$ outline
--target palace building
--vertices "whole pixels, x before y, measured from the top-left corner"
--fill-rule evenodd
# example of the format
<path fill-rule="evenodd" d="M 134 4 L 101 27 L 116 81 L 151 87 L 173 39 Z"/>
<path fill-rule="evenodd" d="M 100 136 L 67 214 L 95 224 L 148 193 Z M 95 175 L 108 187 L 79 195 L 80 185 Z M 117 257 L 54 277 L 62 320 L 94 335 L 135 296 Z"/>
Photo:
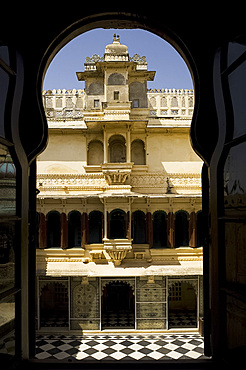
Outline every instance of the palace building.
<path fill-rule="evenodd" d="M 203 314 L 203 243 L 201 185 L 201 172 L 202 162 L 191 147 L 189 133 L 194 105 L 194 91 L 185 89 L 147 89 L 147 81 L 154 81 L 155 71 L 148 71 L 146 56 L 129 55 L 127 46 L 121 44 L 118 36 L 114 35 L 112 43 L 106 46 L 104 56 L 95 55 L 86 58 L 83 72 L 77 72 L 78 81 L 86 81 L 84 90 L 61 90 L 43 91 L 43 99 L 49 130 L 49 140 L 46 150 L 38 156 L 37 167 L 37 215 L 38 219 L 36 268 L 37 274 L 37 329 L 41 331 L 66 331 L 71 332 L 93 330 L 168 330 L 178 328 L 201 330 Z"/>

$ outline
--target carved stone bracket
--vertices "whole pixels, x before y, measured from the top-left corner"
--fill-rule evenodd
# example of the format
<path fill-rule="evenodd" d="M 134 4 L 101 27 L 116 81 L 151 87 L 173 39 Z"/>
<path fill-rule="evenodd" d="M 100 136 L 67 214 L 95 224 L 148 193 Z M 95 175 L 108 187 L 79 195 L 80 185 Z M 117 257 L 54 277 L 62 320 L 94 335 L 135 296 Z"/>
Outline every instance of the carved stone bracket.
<path fill-rule="evenodd" d="M 110 185 L 124 185 L 127 179 L 131 173 L 133 163 L 107 163 L 102 165 L 102 171 L 106 180 L 109 186 Z"/>
<path fill-rule="evenodd" d="M 132 240 L 130 239 L 106 239 L 106 238 L 102 241 L 104 241 L 104 248 L 105 250 L 108 254 L 111 260 L 114 262 L 115 266 L 117 266 L 121 265 L 123 259 L 126 258 L 127 253 L 132 250 Z"/>

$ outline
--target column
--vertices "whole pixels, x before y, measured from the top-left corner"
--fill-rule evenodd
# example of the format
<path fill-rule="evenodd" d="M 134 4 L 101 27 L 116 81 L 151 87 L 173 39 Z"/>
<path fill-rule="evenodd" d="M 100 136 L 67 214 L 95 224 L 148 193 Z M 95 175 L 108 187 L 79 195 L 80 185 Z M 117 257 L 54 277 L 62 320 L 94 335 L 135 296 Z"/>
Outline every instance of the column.
<path fill-rule="evenodd" d="M 106 201 L 104 201 L 104 239 L 107 239 L 108 237 L 108 217 L 106 205 Z"/>
<path fill-rule="evenodd" d="M 61 227 L 61 248 L 63 249 L 67 249 L 68 245 L 68 224 L 67 217 L 65 213 L 61 213 L 60 217 Z"/>
<path fill-rule="evenodd" d="M 129 240 L 131 239 L 131 213 L 129 210 L 126 214 L 126 239 L 130 239 Z"/>
<path fill-rule="evenodd" d="M 193 212 L 191 212 L 189 219 L 189 247 L 196 247 L 196 214 L 193 210 Z"/>
<path fill-rule="evenodd" d="M 81 217 L 81 246 L 83 249 L 88 242 L 89 224 L 88 215 L 84 211 Z"/>
<path fill-rule="evenodd" d="M 39 227 L 38 244 L 39 248 L 42 249 L 46 248 L 47 240 L 47 236 L 46 229 L 47 231 L 46 222 L 46 218 L 44 214 L 42 213 L 40 213 L 39 216 L 40 216 Z"/>
<path fill-rule="evenodd" d="M 152 248 L 153 244 L 153 229 L 152 214 L 149 212 L 147 212 L 146 215 L 146 240 L 149 245 L 150 248 Z"/>
<path fill-rule="evenodd" d="M 168 214 L 167 221 L 167 245 L 169 248 L 173 248 L 175 245 L 175 235 L 174 231 L 175 227 L 175 223 L 174 216 L 173 212 L 169 212 Z"/>
<path fill-rule="evenodd" d="M 104 125 L 104 163 L 108 163 L 108 150 L 107 135 L 106 128 Z"/>
<path fill-rule="evenodd" d="M 130 134 L 130 126 L 128 126 L 126 137 L 126 161 L 127 163 L 131 162 L 131 149 Z"/>

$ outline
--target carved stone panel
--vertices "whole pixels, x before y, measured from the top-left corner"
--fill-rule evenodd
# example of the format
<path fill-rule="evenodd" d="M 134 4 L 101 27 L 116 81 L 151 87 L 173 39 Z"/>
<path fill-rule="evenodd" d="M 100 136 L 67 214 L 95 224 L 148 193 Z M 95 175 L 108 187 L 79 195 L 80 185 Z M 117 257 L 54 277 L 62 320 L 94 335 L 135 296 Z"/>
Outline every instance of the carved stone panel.
<path fill-rule="evenodd" d="M 80 278 L 72 278 L 72 284 L 71 295 L 72 293 L 71 302 L 71 313 L 72 327 L 78 329 L 83 329 L 88 330 L 92 328 L 98 329 L 98 325 L 100 315 L 99 308 L 99 300 L 98 283 L 98 279 L 91 281 Z"/>

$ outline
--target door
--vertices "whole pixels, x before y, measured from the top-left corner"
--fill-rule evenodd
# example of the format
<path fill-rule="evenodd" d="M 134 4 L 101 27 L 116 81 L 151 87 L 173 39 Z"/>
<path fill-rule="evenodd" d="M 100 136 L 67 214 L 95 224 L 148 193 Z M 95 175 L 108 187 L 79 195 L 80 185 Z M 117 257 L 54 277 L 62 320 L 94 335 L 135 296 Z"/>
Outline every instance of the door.
<path fill-rule="evenodd" d="M 110 281 L 106 284 L 103 285 L 102 296 L 102 329 L 113 328 L 121 328 L 134 329 L 135 325 L 135 321 L 134 316 L 135 306 L 134 289 L 133 285 L 125 281 L 115 280 L 117 281 Z"/>

